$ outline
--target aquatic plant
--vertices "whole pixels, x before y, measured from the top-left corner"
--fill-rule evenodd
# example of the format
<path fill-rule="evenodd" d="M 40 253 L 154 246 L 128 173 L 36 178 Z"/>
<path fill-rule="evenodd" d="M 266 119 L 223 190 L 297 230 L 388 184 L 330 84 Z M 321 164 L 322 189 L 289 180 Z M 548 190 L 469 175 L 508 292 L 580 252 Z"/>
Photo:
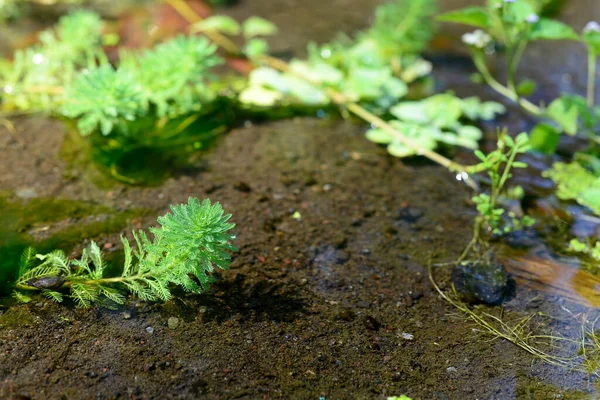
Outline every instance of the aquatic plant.
<path fill-rule="evenodd" d="M 211 68 L 222 62 L 215 54 L 216 46 L 210 44 L 206 38 L 182 35 L 140 53 L 129 51 L 121 52 L 119 66 L 115 68 L 110 64 L 102 46 L 109 39 L 102 33 L 103 23 L 97 14 L 86 11 L 78 11 L 61 18 L 55 29 L 42 32 L 39 37 L 41 43 L 15 52 L 14 61 L 0 63 L 0 78 L 4 84 L 0 99 L 4 111 L 38 112 L 43 111 L 56 116 L 76 119 L 81 135 L 88 135 L 97 130 L 104 135 L 112 134 L 115 127 L 119 128 L 114 138 L 118 140 L 119 135 L 130 135 L 136 121 L 150 115 L 160 119 L 166 117 L 171 118 L 199 111 L 205 104 L 213 101 L 216 95 L 207 85 Z M 115 37 L 107 36 L 114 42 Z"/>
<path fill-rule="evenodd" d="M 128 291 L 145 301 L 168 300 L 171 296 L 170 285 L 176 285 L 191 293 L 201 293 L 207 290 L 212 279 L 210 274 L 215 268 L 228 269 L 230 259 L 228 252 L 235 249 L 229 242 L 235 237 L 228 232 L 235 225 L 228 222 L 231 215 L 225 215 L 220 203 L 211 204 L 207 198 L 203 201 L 190 197 L 187 204 L 171 206 L 171 212 L 158 218 L 159 228 L 149 228 L 153 236 L 152 241 L 144 231 L 132 232 L 137 247 L 133 250 L 128 239 L 122 236 L 125 257 L 121 275 L 106 277 L 108 266 L 98 245 L 94 242 L 84 249 L 80 259 L 70 259 L 61 249 L 44 254 L 38 254 L 30 247 L 22 255 L 14 295 L 20 301 L 26 302 L 30 300 L 28 291 L 40 291 L 46 297 L 59 302 L 63 301 L 63 291 L 69 289 L 69 296 L 78 306 L 86 307 L 104 297 L 118 304 L 125 303 L 124 291 Z"/>
<path fill-rule="evenodd" d="M 478 127 L 464 123 L 465 120 L 492 120 L 497 114 L 505 112 L 504 106 L 495 102 L 481 102 L 479 98 L 473 97 L 462 99 L 450 94 L 439 94 L 417 101 L 406 101 L 397 104 L 390 109 L 390 113 L 398 119 L 388 121 L 391 125 L 424 148 L 434 151 L 440 143 L 452 146 L 460 146 L 475 150 L 478 146 L 478 142 L 482 137 L 482 132 Z M 398 141 L 386 131 L 378 128 L 367 130 L 366 137 L 371 141 L 386 145 L 389 153 L 397 157 L 404 157 L 418 154 L 415 150 Z"/>
<path fill-rule="evenodd" d="M 221 59 L 214 55 L 216 48 L 205 38 L 181 35 L 139 55 L 134 55 L 130 52 L 121 54 L 121 61 L 119 67 L 115 68 L 105 63 L 94 65 L 76 75 L 66 87 L 59 114 L 77 120 L 78 129 L 82 135 L 89 135 L 97 129 L 104 135 L 110 135 L 115 126 L 119 126 L 118 133 L 128 136 L 135 125 L 135 121 L 149 115 L 154 115 L 157 119 L 172 118 L 200 111 L 204 105 L 214 100 L 216 94 L 206 85 L 209 69 L 221 63 Z"/>
<path fill-rule="evenodd" d="M 587 190 L 579 190 L 572 185 L 580 187 L 579 182 L 589 182 L 600 178 L 600 153 L 596 150 L 600 139 L 596 131 L 600 121 L 600 106 L 595 105 L 596 81 L 596 63 L 600 54 L 600 24 L 593 21 L 587 24 L 581 33 L 577 33 L 568 25 L 541 15 L 542 9 L 550 2 L 540 1 L 516 1 L 488 0 L 485 7 L 469 7 L 437 16 L 439 20 L 464 24 L 478 28 L 475 32 L 464 35 L 463 40 L 468 46 L 474 63 L 484 81 L 498 93 L 515 102 L 524 110 L 541 120 L 530 132 L 530 143 L 533 149 L 549 154 L 555 153 L 561 134 L 579 135 L 589 140 L 591 147 L 590 152 L 575 154 L 575 163 L 568 166 L 559 162 L 546 175 L 557 183 L 559 196 L 566 199 L 573 199 L 597 212 L 597 196 Z M 520 61 L 529 43 L 539 40 L 570 40 L 586 47 L 588 55 L 588 79 L 586 96 L 566 94 L 547 102 L 547 106 L 534 104 L 526 98 L 535 90 L 535 82 L 530 80 L 517 81 L 516 75 Z M 485 53 L 494 50 L 494 43 L 503 43 L 505 47 L 507 74 L 506 83 L 502 83 L 495 78 L 486 65 Z"/>
<path fill-rule="evenodd" d="M 499 133 L 496 149 L 486 155 L 477 149 L 474 154 L 480 159 L 479 170 L 487 172 L 490 179 L 490 193 L 479 193 L 472 198 L 479 214 L 475 220 L 473 237 L 456 263 L 460 262 L 475 248 L 481 247 L 485 248 L 481 235 L 486 232 L 495 235 L 499 235 L 530 227 L 535 223 L 534 219 L 528 216 L 518 216 L 513 212 L 506 213 L 499 203 L 508 180 L 512 177 L 511 170 L 515 168 L 526 168 L 528 164 L 516 160 L 517 156 L 530 150 L 528 135 L 524 133 L 519 134 L 514 139 L 504 130 Z"/>
<path fill-rule="evenodd" d="M 107 59 L 102 49 L 102 44 L 106 40 L 102 32 L 103 23 L 97 14 L 87 11 L 76 11 L 60 20 L 54 29 L 45 30 L 39 34 L 39 43 L 15 52 L 12 61 L 0 59 L 0 107 L 5 112 L 44 112 L 58 114 L 66 86 L 72 81 L 77 73 L 87 67 L 92 67 L 96 62 L 107 63 Z"/>

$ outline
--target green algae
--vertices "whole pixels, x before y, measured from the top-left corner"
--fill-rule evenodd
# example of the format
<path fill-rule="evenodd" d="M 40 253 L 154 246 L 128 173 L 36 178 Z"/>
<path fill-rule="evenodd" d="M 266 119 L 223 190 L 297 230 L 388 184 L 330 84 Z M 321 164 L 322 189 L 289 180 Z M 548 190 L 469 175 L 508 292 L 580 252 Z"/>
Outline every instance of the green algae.
<path fill-rule="evenodd" d="M 84 240 L 93 238 L 106 233 L 116 232 L 124 228 L 132 218 L 146 215 L 148 210 L 138 208 L 121 211 L 115 210 L 109 207 L 91 202 L 49 198 L 35 198 L 21 202 L 12 200 L 9 195 L 0 193 L 0 295 L 9 293 L 17 276 L 19 260 L 24 249 L 30 246 L 41 252 L 47 252 L 57 248 L 68 251 Z M 42 239 L 36 239 L 35 232 L 50 231 L 50 226 L 60 224 L 66 227 L 53 230 Z"/>

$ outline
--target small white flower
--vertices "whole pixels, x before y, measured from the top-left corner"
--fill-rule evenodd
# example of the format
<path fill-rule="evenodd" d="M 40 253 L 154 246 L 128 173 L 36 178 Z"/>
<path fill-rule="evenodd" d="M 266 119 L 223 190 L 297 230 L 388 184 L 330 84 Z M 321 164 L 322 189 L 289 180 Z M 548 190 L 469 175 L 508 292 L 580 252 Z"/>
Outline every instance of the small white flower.
<path fill-rule="evenodd" d="M 584 33 L 595 32 L 600 32 L 600 25 L 598 22 L 594 21 L 591 21 L 587 23 L 583 30 Z"/>
<path fill-rule="evenodd" d="M 32 59 L 33 63 L 37 65 L 41 64 L 44 60 L 44 56 L 41 54 L 37 53 L 33 55 Z"/>
<path fill-rule="evenodd" d="M 492 40 L 491 36 L 479 29 L 478 29 L 473 32 L 464 34 L 462 37 L 462 40 L 465 44 L 479 48 L 485 48 Z"/>
<path fill-rule="evenodd" d="M 538 22 L 539 21 L 539 17 L 537 14 L 533 13 L 526 17 L 526 21 L 531 24 L 534 24 Z"/>
<path fill-rule="evenodd" d="M 3 89 L 5 93 L 10 94 L 12 94 L 14 90 L 12 86 L 10 85 L 6 85 Z"/>

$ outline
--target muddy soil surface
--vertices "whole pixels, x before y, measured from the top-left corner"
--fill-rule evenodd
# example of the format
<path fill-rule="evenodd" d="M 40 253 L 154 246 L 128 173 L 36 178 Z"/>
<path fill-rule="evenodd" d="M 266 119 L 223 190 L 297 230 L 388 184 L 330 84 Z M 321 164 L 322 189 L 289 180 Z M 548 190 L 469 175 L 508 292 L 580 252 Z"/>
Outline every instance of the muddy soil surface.
<path fill-rule="evenodd" d="M 22 194 L 25 185 L 38 195 L 82 200 L 114 207 L 119 204 L 156 210 L 155 214 L 136 223 L 146 227 L 172 203 L 185 202 L 188 196 L 219 200 L 237 223 L 237 247 L 231 270 L 221 274 L 210 292 L 198 297 L 182 294 L 164 304 L 145 304 L 133 300 L 117 310 L 94 308 L 83 310 L 37 298 L 29 305 L 12 305 L 0 316 L 0 397 L 89 399 L 96 398 L 283 398 L 316 399 L 379 398 L 404 392 L 420 399 L 471 398 L 475 399 L 546 398 L 553 394 L 582 399 L 587 387 L 586 375 L 567 374 L 557 388 L 549 384 L 565 371 L 543 364 L 505 341 L 488 341 L 435 293 L 427 277 L 427 261 L 455 258 L 470 238 L 473 210 L 465 203 L 470 193 L 441 168 L 431 165 L 405 165 L 363 139 L 363 128 L 341 121 L 298 119 L 233 130 L 202 162 L 202 169 L 172 178 L 159 188 L 120 187 L 105 192 L 81 179 L 62 180 L 63 164 L 57 156 L 64 131 L 58 123 L 34 119 L 19 125 L 19 143 L 3 131 L 2 187 Z M 120 251 L 118 232 L 94 238 L 102 245 L 112 244 L 110 251 Z M 166 325 L 173 316 L 180 324 L 173 330 Z M 302 218 L 292 218 L 297 210 Z"/>
<path fill-rule="evenodd" d="M 364 139 L 364 127 L 344 121 L 307 118 L 240 127 L 226 135 L 192 167 L 180 170 L 159 187 L 99 186 L 64 162 L 60 154 L 67 132 L 59 122 L 38 118 L 15 121 L 17 134 L 0 129 L 0 187 L 12 203 L 27 203 L 32 197 L 69 199 L 118 210 L 137 208 L 150 211 L 127 221 L 123 229 L 85 238 L 74 248 L 65 248 L 75 254 L 92 238 L 110 254 L 117 255 L 121 250 L 119 235 L 136 228 L 151 226 L 170 204 L 185 202 L 189 195 L 221 202 L 226 211 L 232 213 L 237 237 L 231 270 L 219 274 L 209 293 L 196 297 L 181 293 L 165 304 L 142 303 L 133 299 L 115 310 L 99 307 L 79 310 L 69 303 L 58 305 L 40 297 L 25 306 L 6 301 L 0 310 L 0 398 L 15 399 L 279 399 L 380 399 L 404 393 L 418 399 L 593 399 L 596 390 L 585 374 L 573 373 L 544 363 L 506 341 L 489 339 L 436 293 L 429 280 L 427 263 L 454 260 L 471 238 L 474 209 L 468 202 L 471 192 L 444 169 L 420 160 L 403 163 Z M 505 306 L 508 311 L 533 310 L 556 316 L 556 329 L 568 329 L 562 322 L 586 309 L 518 286 L 515 298 Z M 345 31 L 367 25 L 372 2 L 342 2 L 340 12 L 352 21 Z M 81 224 L 81 217 L 74 216 L 27 233 L 36 236 L 60 226 Z M 284 23 L 279 43 L 299 43 L 300 32 L 286 32 Z M 437 271 L 440 286 L 448 290 L 448 271 Z M 349 5 L 361 4 L 365 11 L 348 13 Z M 244 12 L 234 9 L 231 14 L 258 13 L 249 4 Z M 325 26 L 328 16 L 314 26 L 319 38 L 318 26 Z M 274 1 L 283 11 L 286 1 Z M 319 15 L 316 4 L 312 19 Z"/>

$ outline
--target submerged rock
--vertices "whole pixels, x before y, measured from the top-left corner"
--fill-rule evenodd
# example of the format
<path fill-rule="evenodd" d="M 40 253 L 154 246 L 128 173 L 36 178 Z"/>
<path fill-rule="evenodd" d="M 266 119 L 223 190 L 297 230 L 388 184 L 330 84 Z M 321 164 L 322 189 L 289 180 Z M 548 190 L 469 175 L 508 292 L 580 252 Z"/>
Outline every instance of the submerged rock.
<path fill-rule="evenodd" d="M 494 262 L 463 262 L 455 267 L 452 273 L 452 281 L 457 291 L 469 302 L 481 302 L 492 305 L 501 304 L 511 293 L 514 288 L 514 282 L 502 265 Z"/>

